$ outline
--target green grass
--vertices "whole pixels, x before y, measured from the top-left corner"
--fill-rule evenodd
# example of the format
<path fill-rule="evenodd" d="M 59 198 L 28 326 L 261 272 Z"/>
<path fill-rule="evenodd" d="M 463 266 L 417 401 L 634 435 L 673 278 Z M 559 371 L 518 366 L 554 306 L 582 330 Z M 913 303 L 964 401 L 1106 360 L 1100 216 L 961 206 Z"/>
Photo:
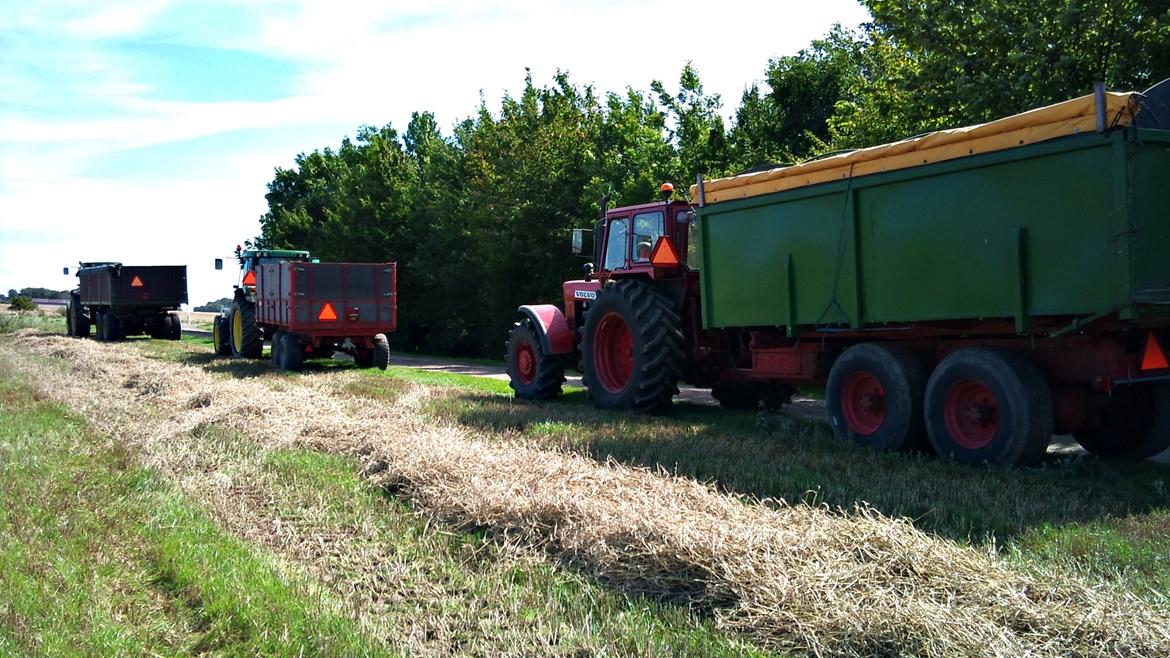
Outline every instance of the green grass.
<path fill-rule="evenodd" d="M 923 530 L 963 543 L 972 543 L 999 551 L 1024 569 L 1055 569 L 1128 589 L 1163 606 L 1170 591 L 1170 467 L 1161 464 L 1110 462 L 1087 458 L 1052 457 L 1035 468 L 969 467 L 925 455 L 879 454 L 836 440 L 824 423 L 787 416 L 729 411 L 680 402 L 666 415 L 646 416 L 600 411 L 590 405 L 583 391 L 571 389 L 554 401 L 534 403 L 513 400 L 505 381 L 394 366 L 385 373 L 369 371 L 349 385 L 350 393 L 393 401 L 410 381 L 446 387 L 449 391 L 431 402 L 425 411 L 436 417 L 457 422 L 488 437 L 524 436 L 546 446 L 575 451 L 598 459 L 650 467 L 713 483 L 724 490 L 756 496 L 808 501 L 846 508 L 863 502 L 890 516 L 909 518 Z"/>
<path fill-rule="evenodd" d="M 10 333 L 21 329 L 30 328 L 38 330 L 64 334 L 67 330 L 64 315 L 56 313 L 47 313 L 43 311 L 19 312 L 0 311 L 0 334 Z"/>
<path fill-rule="evenodd" d="M 207 653 L 232 656 L 341 655 L 396 655 L 361 632 L 350 619 L 339 613 L 340 605 L 305 577 L 280 566 L 271 555 L 220 531 L 203 512 L 175 493 L 154 473 L 134 466 L 132 456 L 115 442 L 100 437 L 82 420 L 59 405 L 38 400 L 30 390 L 6 378 L 0 382 L 0 647 L 6 655 L 193 655 Z"/>
<path fill-rule="evenodd" d="M 532 403 L 469 390 L 432 400 L 426 412 L 493 436 L 523 435 L 547 446 L 580 452 L 595 459 L 664 469 L 679 475 L 712 482 L 722 489 L 759 497 L 812 502 L 847 508 L 863 502 L 891 516 L 911 518 L 919 528 L 956 541 L 998 547 L 1027 568 L 1052 567 L 1119 584 L 1163 603 L 1170 584 L 1170 535 L 1168 531 L 1170 468 L 1162 464 L 1110 462 L 1087 458 L 1052 458 L 1035 468 L 969 467 L 931 456 L 876 453 L 836 439 L 825 423 L 784 415 L 738 412 L 680 402 L 666 415 L 651 416 L 609 412 L 590 407 L 582 391 L 572 391 L 553 401 Z"/>
<path fill-rule="evenodd" d="M 211 424 L 170 440 L 161 448 L 179 455 L 188 487 L 209 473 L 233 483 L 228 513 L 241 516 L 218 524 L 196 501 L 178 494 L 163 473 L 138 468 L 135 455 L 60 405 L 40 399 L 0 367 L 0 655 L 75 655 L 78 647 L 99 655 L 335 656 L 432 653 L 466 655 L 537 655 L 752 656 L 765 654 L 715 629 L 711 621 L 691 610 L 612 590 L 576 571 L 503 546 L 483 532 L 457 531 L 418 515 L 406 501 L 368 483 L 353 458 L 298 449 L 269 450 L 244 436 Z M 362 377 L 388 397 L 408 384 L 393 377 Z M 261 544 L 242 541 L 220 527 L 263 527 Z"/>

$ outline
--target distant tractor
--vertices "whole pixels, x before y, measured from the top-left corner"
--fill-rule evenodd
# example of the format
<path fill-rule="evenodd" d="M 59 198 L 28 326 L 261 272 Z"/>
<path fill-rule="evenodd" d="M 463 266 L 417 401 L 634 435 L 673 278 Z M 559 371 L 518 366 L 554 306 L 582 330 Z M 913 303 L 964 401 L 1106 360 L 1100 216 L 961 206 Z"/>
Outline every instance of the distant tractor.
<path fill-rule="evenodd" d="M 145 334 L 153 338 L 176 340 L 181 338 L 181 321 L 176 312 L 187 299 L 186 266 L 127 266 L 117 262 L 81 262 L 76 272 L 79 279 L 78 288 L 71 292 L 66 308 L 67 335 L 87 338 L 91 333 L 91 326 L 96 326 L 96 336 L 99 341 L 119 341 L 129 336 Z"/>
<path fill-rule="evenodd" d="M 236 257 L 240 265 L 240 280 L 236 286 L 231 308 L 215 318 L 213 326 L 213 342 L 217 355 L 261 359 L 265 340 L 272 342 L 271 357 L 277 368 L 284 370 L 300 370 L 305 358 L 327 358 L 338 352 L 349 353 L 360 367 L 386 368 L 389 360 L 388 334 L 396 330 L 396 263 L 321 263 L 306 251 L 265 249 L 242 249 L 237 246 Z M 216 269 L 223 269 L 223 260 L 216 259 Z"/>
<path fill-rule="evenodd" d="M 824 387 L 830 423 L 838 435 L 880 450 L 931 449 L 966 463 L 1028 464 L 1042 458 L 1053 434 L 1071 433 L 1090 454 L 1141 460 L 1170 447 L 1170 262 L 1165 255 L 1170 239 L 1170 92 L 1169 80 L 1142 94 L 1098 93 L 990 123 L 714 181 L 700 181 L 690 190 L 697 206 L 671 199 L 668 186 L 662 203 L 601 210 L 586 276 L 563 284 L 563 305 L 524 305 L 507 343 L 507 368 L 516 397 L 541 400 L 560 393 L 566 367 L 579 369 L 593 404 L 608 409 L 655 411 L 669 405 L 680 381 L 709 388 L 722 406 L 737 408 L 783 405 L 799 387 Z"/>

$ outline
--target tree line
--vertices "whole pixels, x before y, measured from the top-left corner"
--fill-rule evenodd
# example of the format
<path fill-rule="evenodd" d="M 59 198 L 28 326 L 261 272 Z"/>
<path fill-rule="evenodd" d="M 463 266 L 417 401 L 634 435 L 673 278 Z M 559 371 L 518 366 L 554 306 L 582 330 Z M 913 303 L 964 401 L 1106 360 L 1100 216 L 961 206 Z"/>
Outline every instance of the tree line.
<path fill-rule="evenodd" d="M 1143 89 L 1170 74 L 1170 0 L 954 0 L 944 3 L 915 0 L 862 0 L 873 21 L 854 28 L 838 26 L 800 52 L 767 61 L 761 82 L 747 87 L 726 126 L 719 96 L 705 91 L 698 70 L 688 63 L 672 85 L 655 80 L 646 88 L 602 93 L 560 71 L 547 84 L 535 84 L 529 72 L 519 95 L 504 95 L 497 115 L 485 103 L 446 134 L 430 112 L 415 112 L 406 128 L 362 126 L 338 146 L 298 155 L 292 168 L 277 169 L 268 189 L 258 246 L 307 249 L 325 261 L 398 261 L 400 329 L 390 340 L 396 349 L 460 355 L 500 356 L 518 304 L 559 301 L 561 281 L 579 276 L 582 261 L 569 254 L 569 231 L 590 226 L 606 193 L 613 207 L 655 200 L 659 183 L 670 180 L 682 191 L 701 173 L 708 178 L 896 140 L 926 131 L 982 122 L 1088 93 L 1097 80 L 1117 89 Z"/>

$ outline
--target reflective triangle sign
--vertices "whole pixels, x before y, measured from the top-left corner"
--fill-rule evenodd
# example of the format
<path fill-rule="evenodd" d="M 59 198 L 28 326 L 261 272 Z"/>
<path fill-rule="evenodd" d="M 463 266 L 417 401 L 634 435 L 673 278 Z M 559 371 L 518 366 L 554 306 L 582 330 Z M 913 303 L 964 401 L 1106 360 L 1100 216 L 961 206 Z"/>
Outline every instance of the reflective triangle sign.
<path fill-rule="evenodd" d="M 326 302 L 322 307 L 317 318 L 320 321 L 336 321 L 338 317 L 333 306 L 330 302 Z"/>
<path fill-rule="evenodd" d="M 139 276 L 135 275 L 132 280 L 130 286 L 136 288 L 140 288 L 144 286 L 143 282 Z"/>

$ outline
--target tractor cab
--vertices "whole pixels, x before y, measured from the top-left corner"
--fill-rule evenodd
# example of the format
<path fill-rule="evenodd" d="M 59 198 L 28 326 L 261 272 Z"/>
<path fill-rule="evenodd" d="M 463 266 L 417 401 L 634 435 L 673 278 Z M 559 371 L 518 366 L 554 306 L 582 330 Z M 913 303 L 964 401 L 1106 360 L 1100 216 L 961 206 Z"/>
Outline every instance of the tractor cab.
<path fill-rule="evenodd" d="M 240 279 L 234 287 L 250 299 L 255 295 L 256 276 L 255 271 L 262 264 L 286 262 L 319 262 L 319 260 L 311 257 L 309 251 L 299 250 L 259 249 L 244 249 L 237 245 L 235 252 L 235 256 L 240 265 Z M 223 259 L 215 259 L 215 269 L 223 270 Z"/>
<path fill-rule="evenodd" d="M 603 217 L 597 221 L 594 239 L 594 263 L 587 267 L 587 279 L 594 275 L 601 280 L 634 275 L 649 276 L 653 278 L 669 278 L 687 271 L 690 226 L 694 214 L 686 201 L 669 201 L 674 186 L 664 184 L 661 190 L 665 201 L 613 209 L 604 209 Z M 574 244 L 579 245 L 581 241 L 574 237 Z"/>

